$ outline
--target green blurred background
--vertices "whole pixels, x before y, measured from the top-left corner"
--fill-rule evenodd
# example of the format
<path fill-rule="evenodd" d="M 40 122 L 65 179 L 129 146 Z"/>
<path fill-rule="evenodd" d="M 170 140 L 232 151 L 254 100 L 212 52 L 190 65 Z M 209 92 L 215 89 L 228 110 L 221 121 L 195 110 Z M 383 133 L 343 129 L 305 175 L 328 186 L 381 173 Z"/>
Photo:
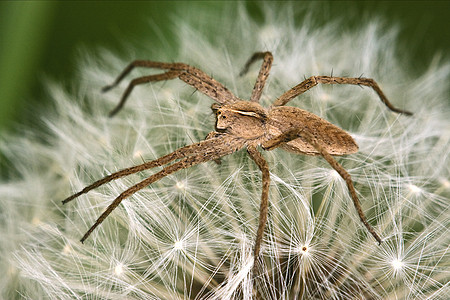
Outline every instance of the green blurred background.
<path fill-rule="evenodd" d="M 45 78 L 53 79 L 69 86 L 77 70 L 77 61 L 81 47 L 94 50 L 103 47 L 114 53 L 123 53 L 135 43 L 137 47 L 143 46 L 138 41 L 160 40 L 162 36 L 175 47 L 173 18 L 175 14 L 182 18 L 185 11 L 192 15 L 198 10 L 206 10 L 213 14 L 218 13 L 226 6 L 239 4 L 231 1 L 161 1 L 25 1 L 1 1 L 0 6 L 0 131 L 13 131 L 17 124 L 29 125 L 36 107 L 43 108 L 48 100 L 43 83 Z M 435 54 L 440 52 L 448 59 L 450 43 L 450 1 L 317 1 L 314 15 L 319 23 L 324 23 L 333 18 L 343 19 L 350 26 L 357 26 L 374 16 L 382 16 L 390 24 L 398 24 L 402 27 L 399 42 L 400 49 L 405 51 L 407 59 L 410 59 L 412 70 L 419 72 L 425 70 Z M 245 3 L 254 18 L 261 18 L 260 1 L 249 1 Z M 293 5 L 299 9 L 306 3 L 298 1 Z"/>

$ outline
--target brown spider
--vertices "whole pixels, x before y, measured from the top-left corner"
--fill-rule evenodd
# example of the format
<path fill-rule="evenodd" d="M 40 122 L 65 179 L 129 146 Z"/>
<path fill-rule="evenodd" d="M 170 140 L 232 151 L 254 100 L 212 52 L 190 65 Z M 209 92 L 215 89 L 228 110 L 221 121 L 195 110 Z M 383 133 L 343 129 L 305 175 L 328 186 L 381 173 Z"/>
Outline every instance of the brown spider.
<path fill-rule="evenodd" d="M 103 88 L 103 92 L 115 87 L 135 66 L 168 70 L 165 73 L 140 77 L 132 80 L 125 91 L 118 105 L 111 111 L 110 116 L 115 115 L 123 106 L 132 89 L 137 85 L 149 82 L 179 78 L 216 101 L 211 107 L 216 116 L 215 131 L 209 133 L 204 141 L 183 147 L 158 159 L 118 171 L 95 182 L 64 200 L 64 204 L 93 189 L 113 180 L 148 169 L 165 165 L 173 161 L 178 160 L 121 193 L 108 207 L 81 239 L 83 243 L 96 227 L 118 206 L 121 201 L 154 182 L 174 172 L 208 161 L 217 161 L 222 157 L 237 151 L 245 147 L 250 157 L 262 171 L 262 192 L 259 221 L 254 248 L 255 259 L 259 254 L 268 213 L 268 196 L 270 181 L 270 175 L 267 162 L 257 149 L 271 150 L 278 147 L 294 153 L 310 155 L 321 155 L 339 174 L 346 182 L 355 207 L 363 224 L 376 240 L 381 243 L 381 238 L 367 221 L 362 209 L 350 176 L 346 171 L 332 156 L 358 152 L 358 146 L 350 135 L 340 128 L 309 112 L 298 108 L 285 106 L 289 101 L 318 84 L 350 84 L 370 87 L 376 92 L 383 103 L 392 111 L 408 115 L 413 113 L 393 107 L 376 82 L 369 78 L 353 78 L 326 76 L 312 76 L 284 93 L 267 109 L 258 104 L 274 58 L 270 52 L 256 52 L 247 62 L 241 75 L 246 73 L 252 63 L 259 59 L 264 59 L 249 101 L 245 101 L 235 96 L 224 86 L 197 68 L 181 63 L 166 63 L 142 60 L 137 60 L 129 64 L 112 84 Z"/>

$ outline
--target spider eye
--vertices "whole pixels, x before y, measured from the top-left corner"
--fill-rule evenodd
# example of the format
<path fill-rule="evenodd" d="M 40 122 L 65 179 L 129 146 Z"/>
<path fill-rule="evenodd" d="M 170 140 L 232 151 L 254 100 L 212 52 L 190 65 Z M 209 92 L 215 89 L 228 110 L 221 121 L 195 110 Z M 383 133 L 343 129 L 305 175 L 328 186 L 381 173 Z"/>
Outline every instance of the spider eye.
<path fill-rule="evenodd" d="M 222 119 L 226 119 L 226 116 L 222 114 L 222 112 L 221 111 L 217 111 L 216 115 L 217 117 Z"/>

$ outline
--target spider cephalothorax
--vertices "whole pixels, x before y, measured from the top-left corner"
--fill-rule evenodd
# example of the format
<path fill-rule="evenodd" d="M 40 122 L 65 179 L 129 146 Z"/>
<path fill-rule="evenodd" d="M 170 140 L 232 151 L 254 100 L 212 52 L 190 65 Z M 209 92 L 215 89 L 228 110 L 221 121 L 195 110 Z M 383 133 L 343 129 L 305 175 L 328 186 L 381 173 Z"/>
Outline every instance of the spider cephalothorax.
<path fill-rule="evenodd" d="M 218 162 L 220 158 L 241 149 L 245 148 L 262 173 L 262 192 L 259 221 L 254 248 L 255 258 L 259 255 L 268 213 L 268 196 L 270 181 L 268 164 L 257 148 L 269 151 L 278 147 L 298 154 L 321 155 L 339 174 L 346 182 L 355 207 L 362 222 L 375 239 L 380 243 L 383 241 L 368 222 L 362 210 L 350 176 L 345 170 L 332 156 L 356 153 L 359 148 L 350 135 L 342 129 L 311 113 L 301 109 L 284 105 L 294 98 L 318 84 L 349 84 L 371 87 L 389 109 L 395 112 L 410 115 L 410 112 L 396 108 L 390 103 L 376 82 L 369 78 L 355 78 L 324 76 L 312 76 L 284 93 L 267 109 L 258 104 L 274 58 L 270 52 L 257 52 L 247 62 L 241 74 L 245 73 L 253 62 L 259 59 L 264 59 L 249 101 L 245 101 L 235 96 L 224 86 L 197 68 L 181 63 L 166 63 L 138 60 L 133 62 L 121 73 L 113 84 L 105 87 L 104 92 L 116 86 L 134 67 L 145 67 L 167 70 L 164 73 L 140 77 L 132 80 L 117 106 L 110 114 L 111 117 L 121 109 L 134 86 L 144 83 L 179 78 L 216 101 L 211 107 L 216 116 L 215 130 L 209 134 L 204 141 L 183 147 L 158 159 L 119 171 L 103 178 L 86 187 L 79 192 L 65 199 L 62 203 L 67 203 L 77 197 L 101 185 L 121 177 L 159 166 L 165 166 L 162 170 L 125 190 L 114 200 L 81 239 L 82 243 L 91 233 L 119 204 L 123 200 L 150 184 L 174 172 L 211 160 Z"/>
<path fill-rule="evenodd" d="M 230 134 L 237 137 L 241 137 L 250 141 L 252 141 L 260 139 L 267 135 L 267 110 L 259 104 L 255 102 L 242 101 L 238 101 L 231 104 L 223 105 L 218 109 L 213 108 L 216 114 L 216 125 L 215 127 L 216 131 Z"/>

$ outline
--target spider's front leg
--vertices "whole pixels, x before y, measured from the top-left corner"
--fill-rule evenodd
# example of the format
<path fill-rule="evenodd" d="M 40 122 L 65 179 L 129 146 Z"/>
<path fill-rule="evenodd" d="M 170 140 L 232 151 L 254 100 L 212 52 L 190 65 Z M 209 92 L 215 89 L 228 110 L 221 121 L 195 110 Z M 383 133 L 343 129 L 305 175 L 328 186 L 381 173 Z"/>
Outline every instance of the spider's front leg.
<path fill-rule="evenodd" d="M 119 103 L 110 113 L 110 118 L 118 112 L 120 111 L 134 87 L 141 84 L 152 82 L 162 81 L 176 78 L 180 79 L 216 101 L 223 104 L 240 100 L 235 96 L 223 85 L 199 69 L 183 63 L 167 63 L 144 60 L 136 60 L 131 63 L 125 68 L 111 85 L 106 86 L 101 90 L 104 92 L 108 91 L 118 85 L 130 71 L 137 67 L 141 67 L 168 70 L 167 72 L 159 74 L 139 77 L 132 80 L 123 94 Z"/>
<path fill-rule="evenodd" d="M 123 177 L 156 167 L 164 165 L 174 160 L 179 159 L 196 154 L 204 153 L 208 149 L 218 142 L 216 140 L 220 135 L 213 132 L 208 135 L 206 140 L 201 142 L 183 147 L 178 149 L 173 152 L 163 156 L 155 160 L 151 161 L 115 172 L 101 179 L 96 181 L 90 185 L 85 187 L 80 191 L 66 198 L 66 199 L 61 202 L 65 204 L 82 195 L 100 186 L 109 182 L 117 179 Z"/>
<path fill-rule="evenodd" d="M 358 197 L 349 173 L 333 158 L 317 140 L 314 136 L 306 130 L 303 129 L 293 128 L 280 135 L 273 138 L 267 141 L 262 144 L 263 149 L 268 150 L 272 150 L 283 144 L 300 137 L 305 140 L 314 147 L 321 156 L 330 164 L 332 168 L 336 170 L 346 183 L 352 199 L 361 221 L 370 233 L 377 241 L 380 245 L 383 241 L 368 222 L 363 211 Z"/>
<path fill-rule="evenodd" d="M 129 197 L 138 191 L 155 182 L 179 170 L 183 169 L 188 168 L 197 164 L 213 159 L 202 155 L 188 157 L 173 164 L 156 173 L 144 180 L 134 185 L 123 192 L 117 197 L 114 200 L 100 216 L 80 240 L 83 243 L 95 229 L 99 225 L 103 222 L 106 218 L 121 202 L 123 200 Z"/>
<path fill-rule="evenodd" d="M 210 132 L 205 138 L 205 140 L 208 140 L 216 137 L 220 135 L 220 133 L 216 132 Z M 221 159 L 219 158 L 217 159 L 215 159 L 214 162 L 218 165 L 222 164 L 221 163 Z"/>
<path fill-rule="evenodd" d="M 323 84 L 346 84 L 363 86 L 367 86 L 372 88 L 377 94 L 382 102 L 392 111 L 403 114 L 408 115 L 412 115 L 411 112 L 394 107 L 387 98 L 375 80 L 368 78 L 334 77 L 332 76 L 312 76 L 299 84 L 295 86 L 283 94 L 273 103 L 273 106 L 282 106 L 288 103 L 289 101 L 303 93 L 320 83 Z"/>
<path fill-rule="evenodd" d="M 96 227 L 100 225 L 113 210 L 119 205 L 121 201 L 127 198 L 148 185 L 162 178 L 179 170 L 187 168 L 207 161 L 219 159 L 221 157 L 232 153 L 243 147 L 244 143 L 242 139 L 236 138 L 228 135 L 218 134 L 209 139 L 196 144 L 190 145 L 179 149 L 156 160 L 119 171 L 97 181 L 75 194 L 65 199 L 62 203 L 66 203 L 85 193 L 99 186 L 116 179 L 135 173 L 158 166 L 161 166 L 177 159 L 181 160 L 168 166 L 144 180 L 136 184 L 120 194 L 107 208 L 86 233 L 82 238 L 80 242 L 84 242 Z"/>

